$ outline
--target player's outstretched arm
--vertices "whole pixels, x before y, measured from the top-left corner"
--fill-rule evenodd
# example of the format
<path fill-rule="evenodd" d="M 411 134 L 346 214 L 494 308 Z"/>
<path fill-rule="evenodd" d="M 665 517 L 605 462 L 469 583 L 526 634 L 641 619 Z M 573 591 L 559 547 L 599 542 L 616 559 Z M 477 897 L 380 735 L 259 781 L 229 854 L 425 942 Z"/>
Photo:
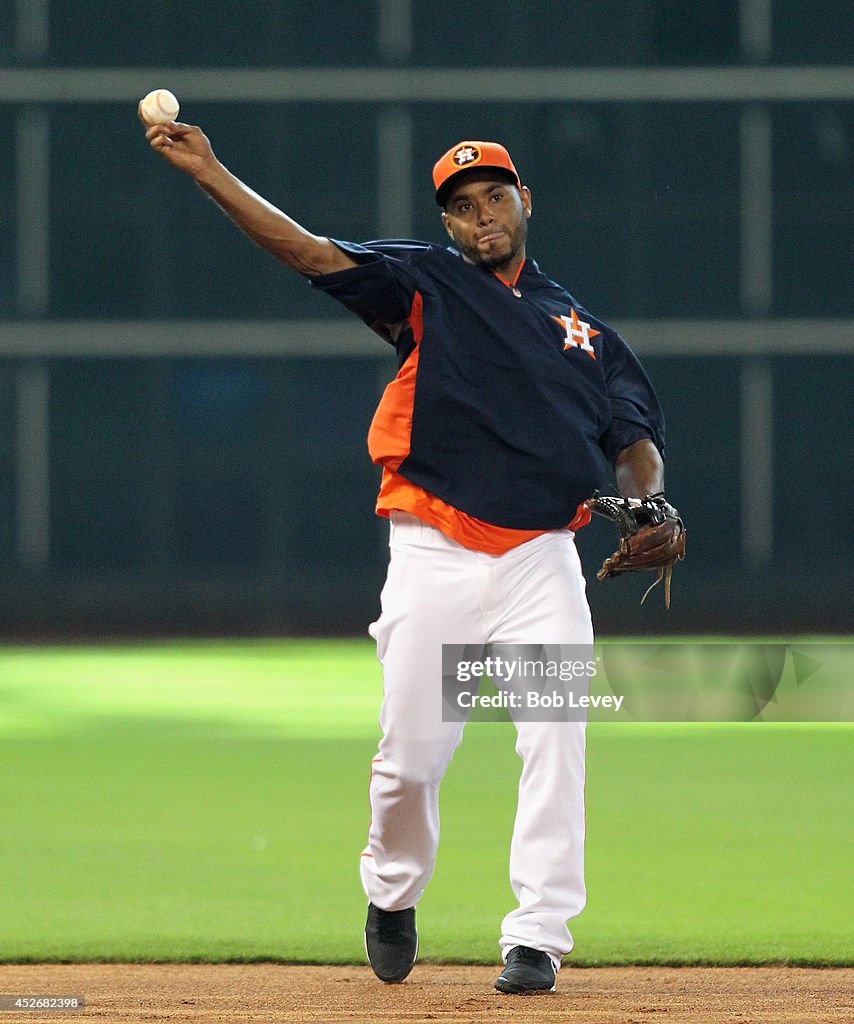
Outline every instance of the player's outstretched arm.
<path fill-rule="evenodd" d="M 170 163 L 190 175 L 204 191 L 208 193 L 242 231 L 283 263 L 308 276 L 315 276 L 355 266 L 355 262 L 326 237 L 314 235 L 245 185 L 225 168 L 216 157 L 206 136 L 199 127 L 177 122 L 148 126 L 146 134 L 151 146 Z"/>
<path fill-rule="evenodd" d="M 650 439 L 644 438 L 623 449 L 615 460 L 615 472 L 618 488 L 623 497 L 629 498 L 634 497 L 639 498 L 664 491 L 664 467 L 662 458 L 656 446 Z"/>

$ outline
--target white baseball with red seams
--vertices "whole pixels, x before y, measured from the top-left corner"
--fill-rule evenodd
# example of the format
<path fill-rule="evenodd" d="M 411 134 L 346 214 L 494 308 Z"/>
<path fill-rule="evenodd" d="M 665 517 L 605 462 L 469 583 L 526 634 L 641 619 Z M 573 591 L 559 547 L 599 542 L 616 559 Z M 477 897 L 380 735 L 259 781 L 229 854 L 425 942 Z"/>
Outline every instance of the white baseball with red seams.
<path fill-rule="evenodd" d="M 140 110 L 144 119 L 149 125 L 162 124 L 175 120 L 180 110 L 179 102 L 173 93 L 166 89 L 157 89 L 148 93 L 141 101 Z"/>

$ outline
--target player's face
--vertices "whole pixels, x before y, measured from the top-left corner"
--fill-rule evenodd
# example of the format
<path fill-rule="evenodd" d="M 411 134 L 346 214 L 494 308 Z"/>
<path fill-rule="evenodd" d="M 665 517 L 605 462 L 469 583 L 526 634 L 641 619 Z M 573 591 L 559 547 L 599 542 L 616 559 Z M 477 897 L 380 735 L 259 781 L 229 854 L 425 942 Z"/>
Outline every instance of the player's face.
<path fill-rule="evenodd" d="M 471 263 L 498 270 L 513 264 L 524 258 L 528 219 L 531 214 L 531 196 L 527 187 L 517 188 L 513 183 L 485 174 L 468 176 L 450 193 L 442 217 L 446 229 L 464 257 Z"/>

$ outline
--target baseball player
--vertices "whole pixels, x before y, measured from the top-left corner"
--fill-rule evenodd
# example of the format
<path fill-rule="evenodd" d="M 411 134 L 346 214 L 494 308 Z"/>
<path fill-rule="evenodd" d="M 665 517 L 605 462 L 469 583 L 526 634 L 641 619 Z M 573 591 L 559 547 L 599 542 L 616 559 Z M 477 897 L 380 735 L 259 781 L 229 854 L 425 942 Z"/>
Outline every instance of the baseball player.
<path fill-rule="evenodd" d="M 621 338 L 541 271 L 526 252 L 532 198 L 506 149 L 496 142 L 462 141 L 438 159 L 433 170 L 435 196 L 452 248 L 416 241 L 344 242 L 313 234 L 246 187 L 220 163 L 199 127 L 171 123 L 148 128 L 149 144 L 171 163 L 190 174 L 248 236 L 360 317 L 396 349 L 399 369 L 382 396 L 368 435 L 369 454 L 383 469 L 376 512 L 390 518 L 390 562 L 378 619 L 370 628 L 383 669 L 382 736 L 370 778 L 371 821 L 360 872 L 369 903 L 365 942 L 372 969 L 385 982 L 402 982 L 417 958 L 415 907 L 433 871 L 439 835 L 438 789 L 464 725 L 441 719 L 442 644 L 591 644 L 594 635 L 573 533 L 590 519 L 586 501 L 602 482 L 604 456 L 612 464 L 622 496 L 640 499 L 663 492 L 663 416 L 641 364 Z M 567 924 L 586 902 L 583 874 L 585 747 L 584 722 L 519 722 L 515 723 L 522 768 L 510 858 L 510 877 L 517 904 L 502 921 L 500 943 L 504 966 L 494 986 L 507 994 L 553 990 L 562 957 L 573 948 Z"/>

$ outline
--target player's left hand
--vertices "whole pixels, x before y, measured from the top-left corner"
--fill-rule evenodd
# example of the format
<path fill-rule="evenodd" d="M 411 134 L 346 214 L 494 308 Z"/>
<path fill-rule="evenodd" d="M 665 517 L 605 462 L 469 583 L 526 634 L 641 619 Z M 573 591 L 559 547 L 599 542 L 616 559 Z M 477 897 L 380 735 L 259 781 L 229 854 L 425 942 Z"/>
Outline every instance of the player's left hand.
<path fill-rule="evenodd" d="M 663 492 L 647 496 L 641 499 L 603 496 L 597 492 L 585 503 L 591 511 L 608 519 L 615 524 L 620 538 L 618 549 L 606 559 L 597 574 L 597 578 L 604 579 L 624 573 L 645 570 L 658 570 L 657 580 L 644 593 L 641 604 L 656 584 L 664 578 L 665 606 L 670 607 L 670 583 L 673 565 L 685 557 L 686 530 L 678 512 L 665 500 Z"/>

